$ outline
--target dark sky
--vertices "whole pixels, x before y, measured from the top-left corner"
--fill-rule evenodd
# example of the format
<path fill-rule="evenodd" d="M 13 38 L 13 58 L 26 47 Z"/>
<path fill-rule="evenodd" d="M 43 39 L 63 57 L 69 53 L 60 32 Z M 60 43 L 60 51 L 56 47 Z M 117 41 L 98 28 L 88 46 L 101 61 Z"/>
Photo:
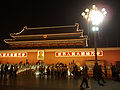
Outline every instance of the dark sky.
<path fill-rule="evenodd" d="M 72 25 L 76 23 L 78 23 L 80 24 L 80 28 L 84 29 L 85 35 L 87 32 L 86 21 L 82 18 L 81 13 L 87 8 L 89 8 L 92 4 L 96 4 L 97 6 L 101 8 L 105 7 L 108 13 L 103 23 L 102 24 L 101 30 L 102 36 L 101 34 L 101 39 L 98 40 L 98 47 L 105 47 L 110 46 L 108 47 L 114 46 L 112 47 L 119 46 L 120 46 L 120 28 L 119 30 L 120 22 L 120 7 L 119 0 L 2 0 L 0 3 L 0 43 L 2 43 L 2 40 L 6 38 L 9 38 L 9 34 L 15 32 L 20 32 L 24 26 L 33 27 L 55 26 L 62 25 Z M 91 40 L 91 42 L 92 44 L 93 40 Z"/>

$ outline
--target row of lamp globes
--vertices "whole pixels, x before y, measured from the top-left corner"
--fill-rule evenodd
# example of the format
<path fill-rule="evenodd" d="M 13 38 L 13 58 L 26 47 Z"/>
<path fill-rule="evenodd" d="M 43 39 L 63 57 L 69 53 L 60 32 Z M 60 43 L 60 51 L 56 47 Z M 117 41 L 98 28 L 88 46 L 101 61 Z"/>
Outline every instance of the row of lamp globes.
<path fill-rule="evenodd" d="M 99 31 L 99 29 L 98 24 L 99 26 L 100 22 L 101 24 L 104 18 L 104 15 L 105 17 L 107 13 L 105 8 L 103 8 L 100 10 L 98 10 L 98 9 L 94 4 L 91 9 L 85 9 L 85 12 L 82 12 L 83 19 L 84 18 L 88 21 L 86 22 L 91 22 L 93 26 L 92 29 L 94 31 Z"/>

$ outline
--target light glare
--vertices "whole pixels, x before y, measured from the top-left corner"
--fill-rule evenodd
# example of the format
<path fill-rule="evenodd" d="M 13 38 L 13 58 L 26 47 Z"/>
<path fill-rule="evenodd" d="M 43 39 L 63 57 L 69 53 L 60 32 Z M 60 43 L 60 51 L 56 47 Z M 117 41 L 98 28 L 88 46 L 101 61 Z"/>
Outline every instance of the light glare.
<path fill-rule="evenodd" d="M 83 11 L 82 16 L 85 16 L 85 13 Z"/>
<path fill-rule="evenodd" d="M 89 9 L 86 9 L 85 12 L 89 12 Z"/>
<path fill-rule="evenodd" d="M 94 5 L 92 7 L 94 10 L 96 6 Z"/>
<path fill-rule="evenodd" d="M 95 27 L 92 27 L 92 31 L 95 31 Z"/>
<path fill-rule="evenodd" d="M 92 31 L 99 31 L 99 27 L 97 26 L 93 26 L 92 29 Z"/>
<path fill-rule="evenodd" d="M 102 13 L 100 11 L 92 10 L 90 13 L 90 18 L 92 22 L 93 25 L 98 25 L 102 22 L 104 17 Z"/>
<path fill-rule="evenodd" d="M 99 31 L 99 27 L 96 27 L 96 31 Z"/>
<path fill-rule="evenodd" d="M 85 15 L 86 20 L 88 17 L 88 15 Z"/>
<path fill-rule="evenodd" d="M 106 11 L 102 14 L 106 15 L 108 13 Z"/>
<path fill-rule="evenodd" d="M 102 8 L 102 12 L 106 11 L 105 8 Z"/>

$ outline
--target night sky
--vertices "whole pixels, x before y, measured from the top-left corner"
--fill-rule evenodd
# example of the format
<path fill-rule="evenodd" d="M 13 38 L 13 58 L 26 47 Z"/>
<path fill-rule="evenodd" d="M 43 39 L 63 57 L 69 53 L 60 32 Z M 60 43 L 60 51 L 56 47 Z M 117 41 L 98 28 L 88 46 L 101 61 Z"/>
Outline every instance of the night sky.
<path fill-rule="evenodd" d="M 74 25 L 75 23 L 79 23 L 81 29 L 84 29 L 84 34 L 87 34 L 87 25 L 85 19 L 82 18 L 81 13 L 87 8 L 88 8 L 94 4 L 99 7 L 102 8 L 104 7 L 108 13 L 103 22 L 100 28 L 100 39 L 98 35 L 97 46 L 100 47 L 114 47 L 119 46 L 120 48 L 120 28 L 119 30 L 120 22 L 120 0 L 2 0 L 0 3 L 0 45 L 2 45 L 3 39 L 8 38 L 10 38 L 9 34 L 11 33 L 15 33 L 20 32 L 23 28 L 24 26 L 33 27 L 39 27 L 65 25 Z M 91 45 L 88 47 L 93 47 L 93 37 L 91 34 Z"/>

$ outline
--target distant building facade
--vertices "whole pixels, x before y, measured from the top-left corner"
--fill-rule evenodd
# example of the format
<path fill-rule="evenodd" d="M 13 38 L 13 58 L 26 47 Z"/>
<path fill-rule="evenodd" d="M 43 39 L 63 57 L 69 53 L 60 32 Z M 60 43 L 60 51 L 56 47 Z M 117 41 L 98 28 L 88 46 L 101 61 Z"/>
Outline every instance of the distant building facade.
<path fill-rule="evenodd" d="M 79 29 L 79 24 L 74 24 L 76 25 L 64 26 L 46 27 L 34 28 L 30 28 L 24 27 L 22 31 L 18 33 L 11 33 L 10 36 L 14 39 L 4 39 L 4 42 L 8 44 L 9 45 L 8 49 L 4 50 L 0 50 L 0 63 L 8 63 L 12 64 L 26 63 L 26 59 L 30 64 L 34 64 L 40 61 L 42 61 L 46 64 L 50 64 L 63 63 L 68 65 L 69 64 L 73 62 L 77 64 L 79 66 L 85 65 L 85 64 L 89 66 L 93 66 L 95 62 L 94 48 L 87 48 L 88 44 L 87 43 L 87 39 L 88 37 L 83 34 L 83 30 Z M 120 52 L 120 48 L 116 47 L 118 48 L 98 48 L 97 53 L 98 59 L 98 63 L 104 65 L 110 65 L 110 63 L 114 63 L 112 64 L 118 63 L 120 62 L 120 58 L 119 54 Z"/>
<path fill-rule="evenodd" d="M 25 63 L 27 59 L 30 64 L 34 64 L 39 61 L 42 61 L 46 64 L 53 64 L 60 63 L 60 62 L 64 63 L 68 65 L 70 63 L 74 61 L 76 64 L 81 66 L 82 65 L 86 65 L 84 64 L 90 65 L 88 66 L 94 65 L 95 61 L 94 62 L 95 58 L 94 53 L 94 48 L 69 48 L 71 49 L 67 48 L 69 49 L 30 49 L 14 50 L 0 50 L 0 62 L 2 63 L 19 64 L 20 62 Z M 119 54 L 120 52 L 120 48 L 98 48 L 98 63 L 104 65 L 104 64 L 106 65 L 110 65 L 110 63 L 115 64 L 118 62 L 120 62 L 120 58 Z"/>

